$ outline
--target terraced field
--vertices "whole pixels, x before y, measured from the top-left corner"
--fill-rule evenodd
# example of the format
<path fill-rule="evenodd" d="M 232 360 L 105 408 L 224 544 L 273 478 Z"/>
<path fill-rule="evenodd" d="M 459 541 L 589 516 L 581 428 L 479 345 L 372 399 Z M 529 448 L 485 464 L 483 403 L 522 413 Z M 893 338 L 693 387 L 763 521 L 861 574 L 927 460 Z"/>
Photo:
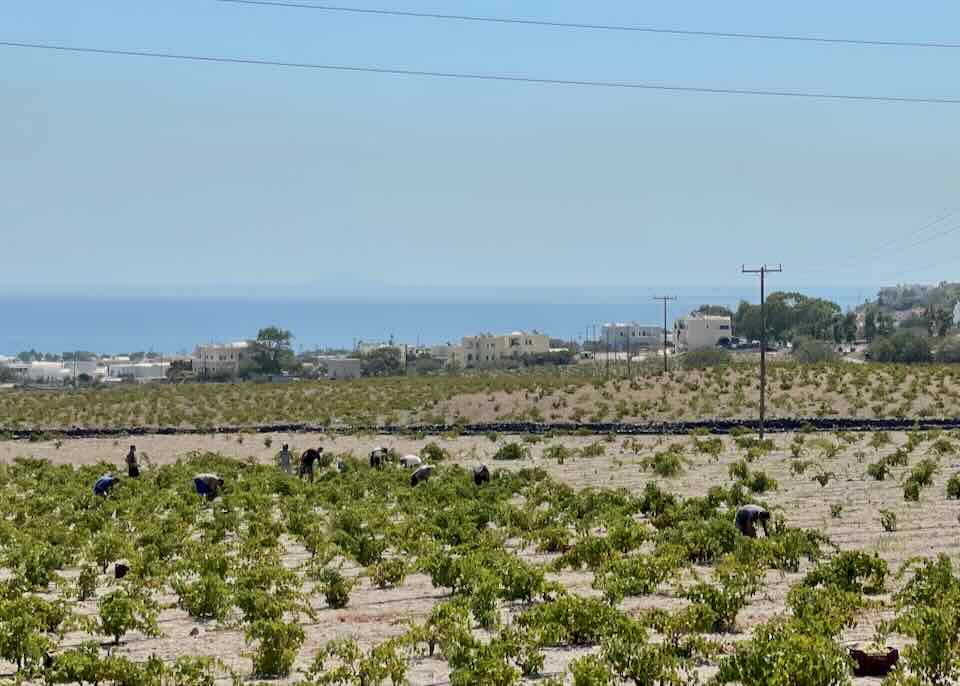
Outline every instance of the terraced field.
<path fill-rule="evenodd" d="M 122 427 L 154 429 L 158 427 L 212 429 L 219 426 L 247 427 L 300 424 L 343 427 L 490 422 L 652 422 L 748 418 L 757 416 L 759 394 L 756 365 L 747 363 L 704 370 L 676 370 L 667 375 L 657 374 L 654 367 L 632 368 L 633 377 L 624 379 L 625 368 L 606 378 L 593 366 L 519 372 L 493 372 L 434 377 L 366 379 L 343 382 L 303 382 L 288 384 L 227 384 L 124 387 L 73 392 L 12 390 L 0 393 L 0 431 L 31 429 L 55 431 L 75 427 L 98 428 Z M 907 366 L 839 363 L 826 365 L 805 365 L 781 362 L 770 366 L 767 414 L 772 417 L 960 418 L 960 367 L 953 365 Z"/>

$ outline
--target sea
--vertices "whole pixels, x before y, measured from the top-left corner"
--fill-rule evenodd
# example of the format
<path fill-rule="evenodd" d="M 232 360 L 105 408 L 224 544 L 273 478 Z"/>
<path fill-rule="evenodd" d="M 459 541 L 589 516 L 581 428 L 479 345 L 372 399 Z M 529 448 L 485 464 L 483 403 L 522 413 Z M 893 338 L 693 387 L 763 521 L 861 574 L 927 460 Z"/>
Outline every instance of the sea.
<path fill-rule="evenodd" d="M 649 325 L 663 325 L 663 305 L 653 299 L 654 289 L 580 291 L 544 289 L 513 295 L 501 290 L 485 298 L 482 292 L 350 297 L 346 296 L 306 298 L 260 297 L 229 298 L 205 296 L 189 297 L 136 296 L 110 297 L 0 295 L 0 354 L 13 355 L 25 349 L 58 354 L 78 350 L 110 355 L 141 351 L 171 354 L 192 352 L 196 344 L 254 339 L 259 328 L 274 325 L 293 332 L 295 350 L 351 349 L 360 341 L 429 345 L 459 341 L 462 336 L 486 332 L 507 333 L 518 330 L 538 330 L 555 338 L 578 341 L 593 335 L 596 327 L 608 321 L 634 321 Z M 706 303 L 736 308 L 741 300 L 758 302 L 758 288 L 702 288 L 672 289 L 678 299 L 667 304 L 668 322 Z M 875 296 L 876 288 L 844 286 L 795 289 L 807 295 L 828 298 L 847 311 Z"/>

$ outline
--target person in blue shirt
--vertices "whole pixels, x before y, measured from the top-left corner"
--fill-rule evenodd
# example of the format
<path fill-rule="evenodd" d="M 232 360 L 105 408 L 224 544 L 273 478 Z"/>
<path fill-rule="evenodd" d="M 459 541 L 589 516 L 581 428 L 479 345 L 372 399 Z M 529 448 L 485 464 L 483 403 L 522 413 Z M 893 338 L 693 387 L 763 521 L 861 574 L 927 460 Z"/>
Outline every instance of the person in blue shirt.
<path fill-rule="evenodd" d="M 94 485 L 93 490 L 94 494 L 98 496 L 105 497 L 109 494 L 115 484 L 119 482 L 119 479 L 111 474 L 107 473 L 98 478 Z"/>
<path fill-rule="evenodd" d="M 215 498 L 224 485 L 224 479 L 215 474 L 208 473 L 194 475 L 194 480 L 195 488 L 197 493 L 211 500 Z"/>

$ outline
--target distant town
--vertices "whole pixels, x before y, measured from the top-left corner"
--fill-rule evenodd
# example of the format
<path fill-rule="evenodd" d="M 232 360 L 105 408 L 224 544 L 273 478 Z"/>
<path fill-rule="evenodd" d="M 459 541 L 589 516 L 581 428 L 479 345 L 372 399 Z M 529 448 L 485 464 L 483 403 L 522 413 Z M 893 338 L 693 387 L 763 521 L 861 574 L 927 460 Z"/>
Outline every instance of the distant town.
<path fill-rule="evenodd" d="M 171 354 L 152 352 L 106 355 L 85 351 L 51 354 L 32 350 L 0 357 L 0 383 L 44 386 L 258 379 L 282 382 L 301 378 L 338 380 L 372 376 L 439 373 L 467 369 L 495 369 L 583 363 L 593 361 L 641 362 L 653 355 L 671 356 L 700 350 L 757 351 L 762 327 L 759 305 L 742 302 L 735 312 L 718 305 L 707 305 L 675 319 L 670 328 L 633 321 L 588 325 L 576 340 L 565 340 L 534 329 L 463 336 L 458 343 L 423 345 L 390 339 L 382 341 L 357 341 L 352 349 L 293 352 L 294 333 L 272 326 L 260 330 L 252 340 L 196 344 L 192 353 Z M 936 286 L 906 285 L 881 289 L 876 299 L 844 314 L 833 302 L 796 293 L 776 292 L 768 295 L 766 320 L 768 351 L 788 350 L 803 361 L 819 361 L 860 352 L 859 362 L 871 356 L 866 344 L 877 343 L 873 359 L 880 361 L 960 361 L 960 285 L 944 282 Z"/>
<path fill-rule="evenodd" d="M 676 319 L 673 330 L 666 332 L 662 326 L 641 324 L 637 322 L 611 322 L 592 327 L 580 341 L 568 341 L 552 338 L 547 333 L 534 330 L 498 334 L 486 333 L 462 337 L 459 343 L 420 345 L 391 340 L 372 342 L 359 340 L 353 350 L 303 352 L 296 356 L 296 365 L 278 364 L 272 376 L 338 379 L 349 379 L 413 367 L 423 372 L 518 365 L 566 364 L 607 355 L 620 359 L 640 359 L 651 352 L 680 351 L 738 344 L 732 333 L 732 316 L 696 312 Z M 129 382 L 143 383 L 176 379 L 223 380 L 239 378 L 257 370 L 256 358 L 264 343 L 253 340 L 197 344 L 191 355 L 144 352 L 121 355 L 102 355 L 90 352 L 77 352 L 54 355 L 30 351 L 0 356 L 0 368 L 8 382 L 40 384 L 107 384 Z M 272 328 L 277 335 L 274 343 L 291 356 L 291 333 Z M 289 367 L 295 367 L 297 374 L 291 375 Z"/>

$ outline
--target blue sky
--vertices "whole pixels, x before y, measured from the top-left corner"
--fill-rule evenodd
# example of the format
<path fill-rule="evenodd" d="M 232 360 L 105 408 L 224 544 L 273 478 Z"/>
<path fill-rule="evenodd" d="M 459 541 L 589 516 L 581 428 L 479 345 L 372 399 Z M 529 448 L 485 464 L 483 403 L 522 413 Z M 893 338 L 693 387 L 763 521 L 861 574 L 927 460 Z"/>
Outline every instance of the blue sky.
<path fill-rule="evenodd" d="M 0 295 L 63 292 L 282 292 L 350 294 L 387 286 L 498 287 L 740 286 L 740 263 L 783 262 L 787 285 L 863 285 L 958 278 L 960 213 L 911 238 L 911 232 L 959 207 L 957 105 L 893 104 L 685 94 L 407 78 L 0 49 L 0 185 Z M 35 0 L 0 4 L 0 40 L 315 62 L 574 79 L 637 81 L 681 85 L 959 98 L 960 50 L 885 48 L 613 33 L 335 14 L 317 11 L 240 6 L 208 0 Z M 356 0 L 355 6 L 693 29 L 929 41 L 955 41 L 960 8 L 956 3 L 719 3 L 555 2 Z"/>

